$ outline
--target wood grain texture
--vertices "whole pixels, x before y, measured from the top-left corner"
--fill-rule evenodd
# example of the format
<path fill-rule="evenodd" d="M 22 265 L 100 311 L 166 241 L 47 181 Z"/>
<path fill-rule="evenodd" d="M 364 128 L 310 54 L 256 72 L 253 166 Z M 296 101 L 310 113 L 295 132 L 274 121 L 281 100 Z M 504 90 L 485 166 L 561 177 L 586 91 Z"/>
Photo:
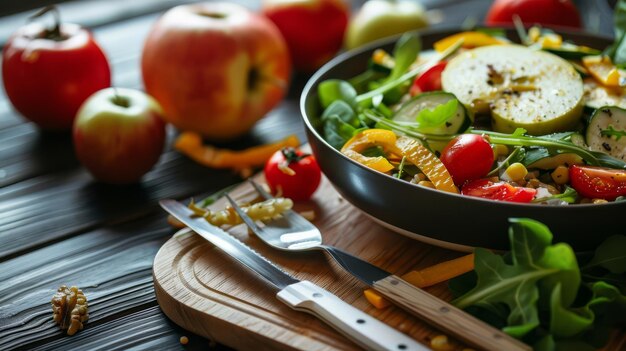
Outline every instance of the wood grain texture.
<path fill-rule="evenodd" d="M 325 350 L 357 348 L 354 344 L 315 317 L 292 310 L 276 299 L 274 289 L 197 235 L 188 234 L 171 238 L 156 255 L 154 266 L 155 289 L 161 307 L 171 319 L 185 328 L 235 348 L 246 349 L 255 344 L 257 348 Z M 423 244 L 392 232 L 376 224 L 340 197 L 325 178 L 323 184 L 310 203 L 299 204 L 300 209 L 314 209 L 316 213 L 315 224 L 322 230 L 324 242 L 342 249 L 398 274 L 460 255 L 454 252 Z M 440 333 L 412 315 L 395 307 L 378 311 L 366 301 L 362 293 L 364 285 L 343 270 L 329 257 L 320 252 L 280 252 L 267 246 L 240 225 L 230 230 L 238 238 L 297 278 L 314 282 L 361 310 L 406 333 L 422 343 L 428 344 L 428 338 Z M 444 298 L 449 298 L 447 289 L 443 283 L 427 290 Z M 249 198 L 251 193 L 249 185 L 245 184 L 232 193 L 242 198 Z M 215 207 L 225 206 L 221 200 Z"/>

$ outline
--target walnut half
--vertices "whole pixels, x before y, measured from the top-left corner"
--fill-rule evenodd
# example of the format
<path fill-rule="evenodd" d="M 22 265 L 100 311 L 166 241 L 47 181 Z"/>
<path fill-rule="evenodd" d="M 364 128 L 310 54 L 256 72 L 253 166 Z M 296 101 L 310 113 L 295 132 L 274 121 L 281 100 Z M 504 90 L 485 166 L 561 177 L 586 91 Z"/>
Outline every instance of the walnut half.
<path fill-rule="evenodd" d="M 72 335 L 83 328 L 83 324 L 89 319 L 88 310 L 88 305 L 86 297 L 82 291 L 75 286 L 69 288 L 63 284 L 56 292 L 51 301 L 53 312 L 53 319 L 63 330 L 67 329 L 67 334 Z"/>

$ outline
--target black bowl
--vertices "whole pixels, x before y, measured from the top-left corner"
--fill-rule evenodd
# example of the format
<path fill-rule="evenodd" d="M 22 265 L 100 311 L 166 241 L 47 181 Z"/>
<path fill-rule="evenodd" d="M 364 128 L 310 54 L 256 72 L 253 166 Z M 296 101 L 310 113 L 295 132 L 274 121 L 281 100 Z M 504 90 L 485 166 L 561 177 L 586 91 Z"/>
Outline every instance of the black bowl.
<path fill-rule="evenodd" d="M 557 206 L 500 202 L 453 194 L 418 186 L 372 170 L 346 157 L 327 143 L 316 128 L 321 111 L 317 96 L 317 87 L 320 82 L 332 78 L 347 79 L 365 71 L 370 54 L 378 47 L 391 52 L 397 37 L 382 40 L 365 47 L 341 55 L 329 62 L 311 77 L 303 91 L 301 99 L 301 110 L 306 128 L 308 140 L 323 172 L 341 195 L 358 208 L 381 223 L 396 231 L 433 244 L 460 250 L 467 250 L 473 247 L 484 247 L 500 250 L 509 249 L 508 229 L 510 217 L 530 218 L 543 222 L 552 230 L 555 242 L 567 242 L 577 251 L 592 250 L 608 236 L 625 233 L 620 217 L 626 214 L 626 202 Z M 561 33 L 565 39 L 570 39 L 580 45 L 603 48 L 612 42 L 607 38 L 581 33 Z M 423 48 L 431 48 L 434 42 L 460 30 L 421 31 Z M 507 29 L 507 35 L 513 40 L 518 40 L 513 29 Z"/>

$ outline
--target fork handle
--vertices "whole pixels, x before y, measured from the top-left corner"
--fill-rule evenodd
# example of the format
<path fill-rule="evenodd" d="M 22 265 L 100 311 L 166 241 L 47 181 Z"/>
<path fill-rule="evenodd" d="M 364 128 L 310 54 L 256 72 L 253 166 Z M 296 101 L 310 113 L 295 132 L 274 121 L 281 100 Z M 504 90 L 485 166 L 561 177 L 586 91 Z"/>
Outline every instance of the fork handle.
<path fill-rule="evenodd" d="M 531 350 L 530 346 L 481 321 L 446 302 L 437 298 L 394 275 L 389 276 L 376 282 L 371 286 L 384 296 L 398 305 L 414 313 L 421 318 L 445 331 L 452 333 L 459 338 L 473 345 L 489 351 L 510 350 Z"/>
<path fill-rule="evenodd" d="M 345 302 L 330 292 L 308 281 L 302 281 L 286 287 L 277 293 L 277 298 L 293 309 L 313 314 L 362 347 L 369 350 L 430 350 L 409 337 Z"/>

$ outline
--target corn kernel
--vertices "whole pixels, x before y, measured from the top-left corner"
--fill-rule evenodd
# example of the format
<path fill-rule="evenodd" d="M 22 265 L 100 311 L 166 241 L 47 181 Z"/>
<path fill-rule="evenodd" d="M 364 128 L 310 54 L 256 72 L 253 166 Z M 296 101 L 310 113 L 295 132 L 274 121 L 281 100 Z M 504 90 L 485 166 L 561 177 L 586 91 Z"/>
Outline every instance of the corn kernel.
<path fill-rule="evenodd" d="M 500 156 L 506 156 L 509 154 L 509 150 L 507 146 L 505 145 L 500 144 L 496 144 L 493 146 L 494 156 L 496 159 Z"/>
<path fill-rule="evenodd" d="M 516 181 L 522 180 L 528 173 L 528 171 L 524 165 L 516 162 L 512 164 L 505 170 L 504 175 L 505 180 Z"/>
<path fill-rule="evenodd" d="M 539 38 L 541 34 L 540 29 L 537 27 L 534 26 L 530 28 L 528 32 L 528 37 L 531 42 L 536 42 Z"/>
<path fill-rule="evenodd" d="M 422 180 L 417 185 L 431 188 L 435 189 L 435 188 L 434 184 L 430 181 Z"/>
<path fill-rule="evenodd" d="M 438 335 L 433 338 L 430 343 L 431 348 L 435 351 L 453 351 L 454 349 L 453 345 L 449 344 L 448 339 L 446 335 Z"/>
<path fill-rule="evenodd" d="M 607 203 L 608 201 L 604 199 L 594 199 L 593 198 L 592 203 L 595 204 Z"/>
<path fill-rule="evenodd" d="M 551 174 L 551 177 L 556 184 L 561 184 L 559 185 L 565 184 L 569 182 L 569 174 L 568 167 L 561 165 L 562 166 L 558 166 Z"/>
<path fill-rule="evenodd" d="M 386 64 L 384 63 L 390 59 L 389 54 L 385 51 L 381 49 L 378 49 L 373 53 L 372 58 L 373 62 L 377 63 L 377 64 L 381 65 Z"/>

